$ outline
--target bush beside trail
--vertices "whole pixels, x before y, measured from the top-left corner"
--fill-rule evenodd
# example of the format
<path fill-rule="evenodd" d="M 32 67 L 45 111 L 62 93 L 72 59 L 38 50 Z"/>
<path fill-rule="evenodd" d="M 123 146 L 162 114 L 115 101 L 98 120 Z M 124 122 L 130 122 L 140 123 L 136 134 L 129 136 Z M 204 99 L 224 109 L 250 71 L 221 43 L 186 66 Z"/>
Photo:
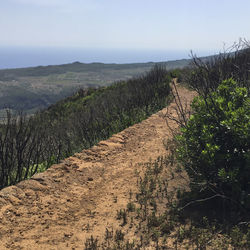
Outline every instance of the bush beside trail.
<path fill-rule="evenodd" d="M 191 192 L 185 193 L 185 197 L 180 201 L 184 207 L 199 207 L 203 205 L 208 210 L 214 211 L 214 216 L 219 215 L 220 219 L 232 223 L 239 223 L 244 221 L 244 224 L 249 224 L 250 192 L 250 168 L 250 99 L 249 95 L 250 83 L 250 46 L 248 42 L 242 40 L 232 47 L 230 53 L 222 53 L 206 60 L 199 59 L 194 56 L 192 66 L 186 69 L 182 74 L 177 72 L 177 76 L 183 77 L 184 84 L 196 91 L 199 96 L 193 100 L 191 113 L 185 113 L 185 106 L 175 98 L 178 103 L 178 108 L 179 116 L 178 123 L 180 124 L 181 130 L 176 137 L 176 155 L 178 162 L 184 166 L 189 176 Z"/>
<path fill-rule="evenodd" d="M 218 87 L 216 91 L 210 93 L 209 98 L 197 97 L 192 104 L 193 113 L 190 118 L 186 126 L 181 129 L 181 134 L 177 137 L 179 146 L 178 149 L 178 158 L 184 166 L 188 173 L 191 180 L 191 188 L 201 197 L 203 193 L 205 198 L 220 198 L 231 205 L 227 208 L 228 212 L 244 210 L 245 211 L 250 208 L 250 201 L 249 197 L 250 191 L 250 186 L 249 184 L 250 176 L 250 99 L 248 89 L 244 87 L 240 87 L 234 80 L 229 79 L 222 82 Z"/>

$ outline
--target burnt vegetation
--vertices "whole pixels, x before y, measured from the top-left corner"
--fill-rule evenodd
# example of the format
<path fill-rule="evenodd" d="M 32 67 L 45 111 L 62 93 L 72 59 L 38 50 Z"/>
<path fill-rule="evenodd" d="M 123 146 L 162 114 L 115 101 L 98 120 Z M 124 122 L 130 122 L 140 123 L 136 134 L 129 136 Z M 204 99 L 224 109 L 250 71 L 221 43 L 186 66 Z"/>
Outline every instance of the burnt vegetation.
<path fill-rule="evenodd" d="M 74 95 L 50 107 L 46 110 L 35 114 L 34 116 L 28 117 L 24 114 L 20 113 L 17 117 L 7 111 L 7 117 L 4 122 L 0 125 L 0 188 L 14 184 L 24 179 L 31 177 L 35 173 L 43 171 L 53 164 L 58 162 L 68 156 L 85 148 L 89 148 L 99 141 L 107 138 L 131 125 L 144 119 L 153 113 L 164 107 L 169 100 L 170 88 L 169 83 L 171 79 L 169 73 L 162 67 L 157 65 L 149 72 L 139 77 L 126 81 L 117 82 L 108 87 L 96 88 L 85 90 L 80 90 Z"/>

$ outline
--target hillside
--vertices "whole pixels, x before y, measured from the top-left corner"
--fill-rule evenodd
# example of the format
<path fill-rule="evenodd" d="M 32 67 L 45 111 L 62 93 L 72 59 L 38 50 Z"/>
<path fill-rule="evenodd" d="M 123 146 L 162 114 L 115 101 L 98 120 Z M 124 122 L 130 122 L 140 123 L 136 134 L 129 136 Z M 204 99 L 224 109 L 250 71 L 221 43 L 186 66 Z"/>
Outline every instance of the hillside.
<path fill-rule="evenodd" d="M 0 191 L 0 232 L 1 249 L 83 249 L 86 239 L 93 235 L 100 240 L 104 240 L 105 230 L 119 229 L 119 224 L 116 218 L 117 210 L 125 209 L 128 202 L 135 199 L 135 194 L 137 190 L 137 174 L 143 170 L 142 164 L 156 159 L 166 153 L 163 141 L 171 137 L 171 132 L 166 125 L 164 115 L 168 110 L 164 109 L 139 124 L 132 126 L 91 148 L 66 159 L 60 164 L 54 165 L 44 173 L 37 174 L 30 179 L 19 183 L 15 186 L 8 187 Z M 190 102 L 195 94 L 180 86 L 179 90 L 181 99 Z M 139 234 L 137 234 L 127 226 L 123 229 L 128 232 L 127 238 L 139 240 Z M 173 102 L 169 108 L 171 114 L 176 116 L 176 107 Z M 172 128 L 176 127 L 174 121 L 170 121 Z"/>
<path fill-rule="evenodd" d="M 152 62 L 146 63 L 122 64 L 112 64 L 94 63 L 88 64 L 77 62 L 71 64 L 57 65 L 43 66 L 28 68 L 8 69 L 0 70 L 0 117 L 5 115 L 4 109 L 9 108 L 14 111 L 21 110 L 31 114 L 38 110 L 43 109 L 63 98 L 70 95 L 80 88 L 96 87 L 109 85 L 114 82 L 131 78 L 147 72 L 156 64 Z M 165 65 L 167 69 L 177 68 L 181 68 L 185 66 L 189 63 L 189 60 L 179 60 L 175 61 L 163 62 L 161 64 Z"/>
<path fill-rule="evenodd" d="M 33 116 L 29 116 L 22 114 L 15 116 L 10 112 L 6 112 L 8 116 L 0 126 L 0 153 L 1 157 L 0 164 L 0 188 L 16 183 L 46 169 L 52 165 L 69 156 L 84 149 L 89 148 L 100 141 L 108 138 L 113 134 L 121 131 L 129 126 L 139 122 L 163 108 L 171 99 L 169 83 L 171 79 L 170 72 L 166 71 L 163 67 L 156 66 L 145 74 L 128 80 L 113 84 L 107 87 L 84 89 L 79 90 L 72 96 L 62 100 L 43 111 L 37 113 Z"/>
<path fill-rule="evenodd" d="M 224 53 L 208 61 L 193 58 L 192 69 L 166 71 L 164 67 L 156 66 L 145 75 L 98 89 L 81 90 L 72 96 L 31 117 L 22 116 L 9 118 L 0 128 L 1 151 L 0 172 L 2 190 L 0 192 L 0 239 L 4 244 L 4 249 L 101 249 L 220 249 L 249 249 L 250 241 L 249 200 L 250 184 L 250 150 L 249 67 L 250 55 L 249 45 L 243 44 L 243 50 L 239 50 L 238 44 L 234 53 Z M 189 89 L 175 82 L 177 78 Z M 171 103 L 168 107 L 157 113 L 156 112 Z M 195 98 L 190 109 L 190 102 L 198 94 Z M 37 174 L 49 167 L 47 171 Z"/>

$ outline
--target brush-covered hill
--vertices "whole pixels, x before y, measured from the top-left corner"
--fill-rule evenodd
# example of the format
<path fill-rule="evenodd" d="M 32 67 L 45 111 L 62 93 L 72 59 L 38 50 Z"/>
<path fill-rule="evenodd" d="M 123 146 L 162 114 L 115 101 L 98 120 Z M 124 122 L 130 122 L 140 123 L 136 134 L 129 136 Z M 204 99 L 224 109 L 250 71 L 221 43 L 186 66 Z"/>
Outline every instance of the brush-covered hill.
<path fill-rule="evenodd" d="M 50 105 L 66 97 L 71 95 L 80 88 L 87 88 L 92 87 L 107 86 L 116 81 L 123 80 L 138 76 L 149 71 L 156 63 L 151 62 L 147 63 L 119 64 L 87 63 L 74 62 L 70 64 L 43 66 L 36 67 L 0 70 L 0 117 L 5 115 L 3 109 L 8 108 L 14 111 L 22 110 L 27 113 L 32 114 L 39 110 L 46 108 Z M 167 69 L 180 68 L 186 66 L 190 60 L 179 60 L 175 61 L 161 62 Z"/>
<path fill-rule="evenodd" d="M 2 161 L 0 161 L 0 187 L 10 185 L 27 178 L 39 171 L 45 170 L 54 163 L 58 163 L 62 159 L 76 152 L 94 145 L 99 141 L 105 139 L 135 123 L 139 122 L 165 106 L 170 99 L 170 88 L 169 83 L 171 79 L 170 73 L 164 68 L 160 66 L 156 66 L 142 76 L 125 81 L 118 82 L 106 87 L 83 89 L 79 90 L 73 95 L 32 116 L 27 116 L 23 114 L 16 116 L 12 115 L 11 112 L 7 112 L 7 117 L 0 126 L 0 143 L 1 141 L 0 153 Z"/>

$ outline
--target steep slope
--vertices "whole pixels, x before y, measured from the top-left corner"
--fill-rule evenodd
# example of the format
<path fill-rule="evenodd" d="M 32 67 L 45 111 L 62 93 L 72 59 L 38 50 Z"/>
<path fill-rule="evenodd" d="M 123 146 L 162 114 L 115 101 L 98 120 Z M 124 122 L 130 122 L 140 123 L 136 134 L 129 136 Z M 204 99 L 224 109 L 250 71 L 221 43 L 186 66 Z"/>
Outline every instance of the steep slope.
<path fill-rule="evenodd" d="M 84 149 L 88 149 L 102 140 L 106 140 L 112 135 L 122 131 L 126 128 L 143 120 L 165 107 L 171 100 L 169 83 L 171 80 L 171 72 L 166 71 L 162 66 L 156 66 L 146 74 L 123 82 L 115 83 L 110 86 L 96 89 L 80 90 L 72 96 L 62 100 L 43 111 L 37 113 L 33 116 L 22 115 L 18 117 L 7 112 L 8 117 L 0 126 L 0 189 L 17 183 L 35 174 L 49 168 L 53 164 L 57 164 L 62 160 Z"/>
<path fill-rule="evenodd" d="M 130 193 L 134 193 L 137 186 L 136 172 L 141 170 L 140 164 L 153 160 L 166 153 L 163 140 L 171 136 L 164 117 L 166 108 L 140 123 L 130 127 L 93 147 L 64 160 L 61 164 L 54 165 L 44 173 L 37 174 L 29 180 L 23 181 L 16 185 L 0 190 L 0 249 L 83 249 L 85 240 L 92 235 L 103 237 L 106 228 L 116 229 L 118 223 L 115 219 L 117 210 L 125 207 L 129 200 Z M 190 103 L 195 94 L 182 87 L 178 87 L 181 99 Z M 170 103 L 169 112 L 175 115 L 175 103 Z M 174 122 L 168 121 L 172 128 L 177 127 Z"/>

